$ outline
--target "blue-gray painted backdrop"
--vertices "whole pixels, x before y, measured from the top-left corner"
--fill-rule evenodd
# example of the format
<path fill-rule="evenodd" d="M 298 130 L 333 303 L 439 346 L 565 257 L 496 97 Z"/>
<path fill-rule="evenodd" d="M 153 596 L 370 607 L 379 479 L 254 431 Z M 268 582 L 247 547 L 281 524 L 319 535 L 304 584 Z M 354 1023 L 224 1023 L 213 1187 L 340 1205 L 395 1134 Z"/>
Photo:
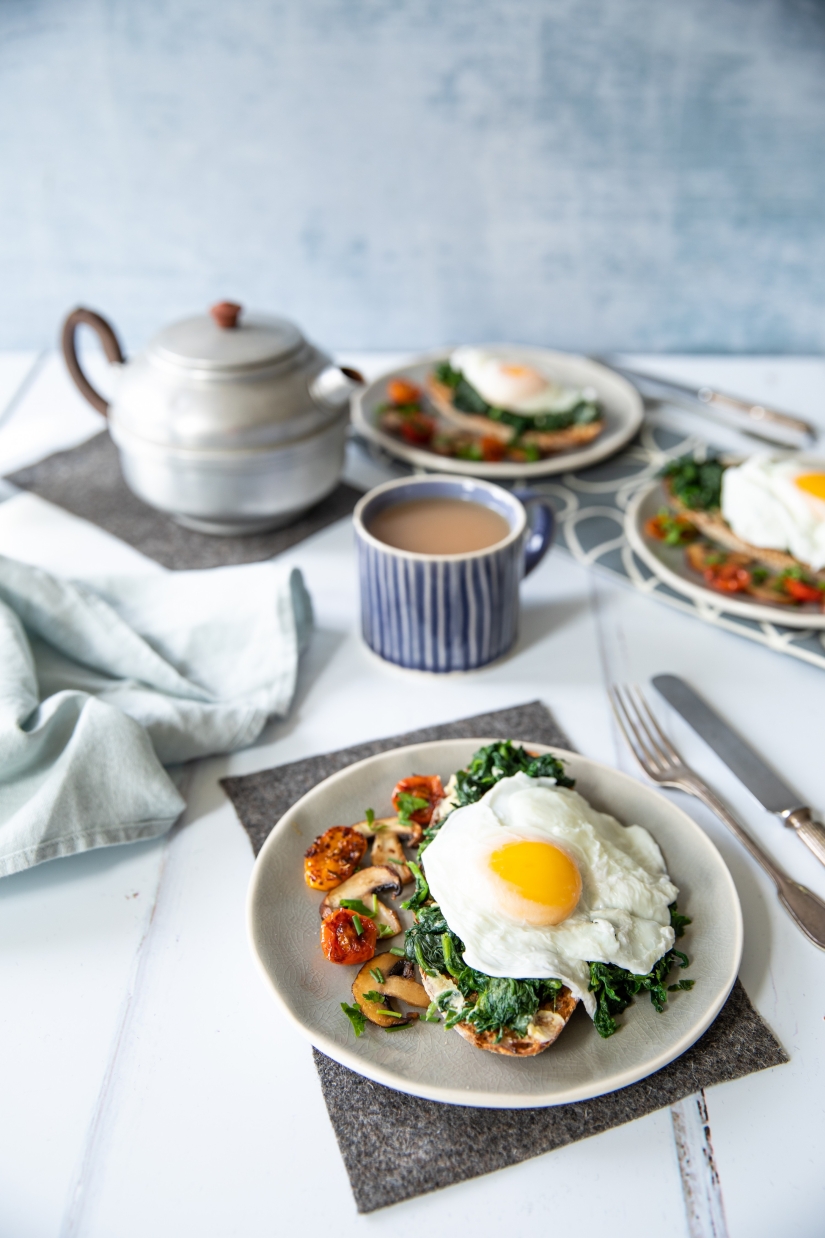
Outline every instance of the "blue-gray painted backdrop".
<path fill-rule="evenodd" d="M 329 347 L 424 347 L 448 340 L 506 338 L 579 349 L 817 352 L 825 346 L 825 4 L 810 0 L 0 0 L 0 348 L 50 342 L 63 311 L 79 302 L 109 313 L 133 349 L 163 322 L 225 297 L 293 316 Z"/>

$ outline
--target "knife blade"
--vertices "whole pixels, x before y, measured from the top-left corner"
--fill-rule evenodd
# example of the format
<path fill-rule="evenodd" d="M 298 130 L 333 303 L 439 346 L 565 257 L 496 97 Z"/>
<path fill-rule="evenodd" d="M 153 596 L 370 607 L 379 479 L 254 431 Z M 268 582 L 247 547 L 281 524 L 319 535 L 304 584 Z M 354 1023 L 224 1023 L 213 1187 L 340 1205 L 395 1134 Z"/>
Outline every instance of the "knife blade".
<path fill-rule="evenodd" d="M 659 397 L 664 396 L 692 406 L 700 405 L 707 409 L 724 413 L 732 412 L 747 420 L 747 433 L 772 443 L 788 446 L 786 432 L 801 436 L 810 442 L 817 439 L 817 431 L 815 427 L 803 419 L 773 408 L 722 392 L 707 386 L 695 387 L 645 372 L 638 371 L 605 358 L 600 360 L 639 387 L 642 391 Z"/>
<path fill-rule="evenodd" d="M 825 828 L 813 820 L 810 808 L 802 804 L 799 797 L 765 762 L 755 751 L 732 730 L 690 686 L 677 676 L 666 674 L 654 677 L 652 683 L 659 693 L 682 716 L 725 763 L 765 809 L 781 818 L 785 825 L 791 827 L 821 862 L 825 865 Z"/>

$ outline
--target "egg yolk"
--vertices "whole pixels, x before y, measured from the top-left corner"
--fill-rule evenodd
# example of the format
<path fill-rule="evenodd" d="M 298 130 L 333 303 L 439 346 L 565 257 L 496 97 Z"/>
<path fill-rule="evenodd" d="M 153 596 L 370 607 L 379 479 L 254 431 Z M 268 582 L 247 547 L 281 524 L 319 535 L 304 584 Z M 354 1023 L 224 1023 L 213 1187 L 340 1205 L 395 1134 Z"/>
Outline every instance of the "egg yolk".
<path fill-rule="evenodd" d="M 512 363 L 501 363 L 498 368 L 499 373 L 514 395 L 523 398 L 538 394 L 548 385 L 547 381 L 541 373 L 529 366 Z"/>
<path fill-rule="evenodd" d="M 796 487 L 808 494 L 820 500 L 825 501 L 825 473 L 819 472 L 813 472 L 799 475 L 794 479 Z"/>
<path fill-rule="evenodd" d="M 505 883 L 501 899 L 502 907 L 511 914 L 533 925 L 555 925 L 567 918 L 574 910 L 581 896 L 582 884 L 578 868 L 568 853 L 548 842 L 519 840 L 507 843 L 491 854 L 489 863 L 491 871 Z"/>

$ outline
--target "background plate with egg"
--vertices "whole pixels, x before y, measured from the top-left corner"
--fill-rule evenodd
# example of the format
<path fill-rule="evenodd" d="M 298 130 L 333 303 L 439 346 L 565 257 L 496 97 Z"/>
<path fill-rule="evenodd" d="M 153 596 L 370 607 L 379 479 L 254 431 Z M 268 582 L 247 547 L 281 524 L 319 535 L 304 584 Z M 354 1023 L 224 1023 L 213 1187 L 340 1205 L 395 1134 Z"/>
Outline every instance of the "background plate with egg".
<path fill-rule="evenodd" d="M 714 845 L 689 817 L 657 791 L 624 774 L 576 754 L 530 744 L 531 749 L 560 756 L 582 795 L 596 808 L 649 830 L 662 850 L 669 874 L 679 889 L 679 908 L 694 920 L 683 940 L 695 988 L 674 995 L 661 1015 L 642 997 L 622 1017 L 622 1029 L 606 1041 L 598 1035 L 584 1009 L 578 1008 L 558 1041 L 538 1056 L 522 1059 L 480 1052 L 440 1025 L 421 1024 L 393 1035 L 367 1034 L 356 1039 L 339 1003 L 350 1000 L 353 968 L 329 966 L 318 945 L 318 899 L 302 879 L 304 851 L 331 824 L 359 820 L 368 806 L 380 814 L 390 810 L 389 797 L 396 782 L 416 770 L 439 774 L 445 783 L 490 737 L 410 745 L 359 762 L 323 781 L 290 809 L 271 832 L 255 864 L 248 899 L 248 927 L 253 952 L 282 1008 L 314 1046 L 350 1068 L 392 1088 L 441 1102 L 497 1108 L 546 1106 L 582 1100 L 624 1087 L 655 1072 L 689 1048 L 712 1022 L 732 988 L 743 948 L 741 910 L 732 878 Z"/>
<path fill-rule="evenodd" d="M 768 622 L 788 628 L 825 631 L 825 612 L 807 606 L 799 609 L 771 602 L 756 602 L 740 594 L 726 595 L 706 586 L 698 575 L 687 564 L 683 547 L 669 545 L 648 535 L 645 525 L 661 511 L 669 506 L 670 500 L 663 481 L 657 480 L 638 492 L 627 508 L 624 524 L 625 534 L 632 550 L 660 580 L 674 590 L 713 610 L 760 622 Z"/>
<path fill-rule="evenodd" d="M 457 351 L 479 353 L 485 358 L 504 356 L 530 370 L 551 376 L 560 386 L 593 391 L 604 416 L 604 425 L 597 437 L 587 444 L 567 449 L 533 462 L 466 460 L 439 454 L 424 447 L 409 444 L 384 431 L 379 424 L 382 407 L 386 404 L 388 383 L 396 379 L 406 379 L 425 390 L 436 367 L 451 358 L 456 350 L 442 349 L 415 357 L 408 364 L 383 374 L 353 396 L 352 417 L 356 431 L 394 457 L 416 468 L 486 478 L 492 480 L 525 479 L 556 474 L 587 467 L 614 455 L 636 434 L 643 421 L 643 403 L 637 390 L 617 373 L 584 357 L 524 346 L 499 344 Z M 535 402 L 535 394 L 519 390 L 514 393 L 515 401 L 528 407 Z M 507 394 L 496 389 L 496 394 L 503 397 Z"/>

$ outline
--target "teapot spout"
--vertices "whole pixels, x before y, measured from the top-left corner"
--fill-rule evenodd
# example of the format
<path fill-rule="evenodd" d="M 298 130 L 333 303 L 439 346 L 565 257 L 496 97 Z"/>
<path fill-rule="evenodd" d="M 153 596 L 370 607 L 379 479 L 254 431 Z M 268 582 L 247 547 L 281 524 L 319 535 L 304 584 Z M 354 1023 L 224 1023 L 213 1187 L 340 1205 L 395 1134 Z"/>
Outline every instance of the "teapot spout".
<path fill-rule="evenodd" d="M 344 408 L 356 388 L 365 384 L 365 380 L 358 370 L 344 366 L 337 366 L 331 364 L 318 373 L 309 384 L 309 393 L 314 402 L 324 408 L 332 410 L 339 410 Z"/>

